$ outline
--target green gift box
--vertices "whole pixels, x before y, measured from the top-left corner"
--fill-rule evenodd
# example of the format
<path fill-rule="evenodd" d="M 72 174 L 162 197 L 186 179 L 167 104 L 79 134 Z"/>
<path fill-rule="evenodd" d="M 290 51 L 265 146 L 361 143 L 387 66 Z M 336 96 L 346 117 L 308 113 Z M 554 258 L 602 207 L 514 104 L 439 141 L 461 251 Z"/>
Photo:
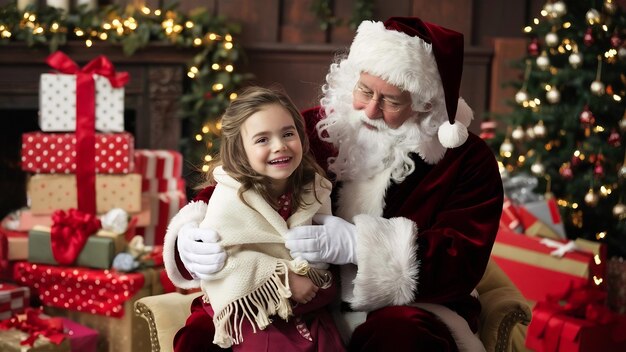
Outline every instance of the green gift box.
<path fill-rule="evenodd" d="M 74 266 L 86 267 L 100 269 L 110 269 L 114 256 L 123 250 L 120 245 L 121 240 L 123 240 L 123 235 L 112 236 L 92 235 L 88 239 L 85 245 L 75 261 Z M 36 226 L 29 231 L 28 252 L 28 261 L 32 263 L 47 264 L 58 265 L 52 253 L 51 244 L 50 229 L 42 226 Z"/>

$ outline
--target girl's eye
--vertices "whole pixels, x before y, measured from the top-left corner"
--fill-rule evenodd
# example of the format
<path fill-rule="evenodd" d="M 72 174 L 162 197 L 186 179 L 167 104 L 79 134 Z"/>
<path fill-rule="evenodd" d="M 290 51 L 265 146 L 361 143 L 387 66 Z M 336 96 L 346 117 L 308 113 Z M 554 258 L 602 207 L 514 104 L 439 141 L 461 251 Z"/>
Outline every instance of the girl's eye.
<path fill-rule="evenodd" d="M 292 137 L 296 134 L 293 132 L 286 132 L 284 135 L 284 137 Z"/>
<path fill-rule="evenodd" d="M 263 143 L 267 142 L 267 138 L 263 137 L 264 138 L 260 138 L 255 141 L 255 144 Z"/>

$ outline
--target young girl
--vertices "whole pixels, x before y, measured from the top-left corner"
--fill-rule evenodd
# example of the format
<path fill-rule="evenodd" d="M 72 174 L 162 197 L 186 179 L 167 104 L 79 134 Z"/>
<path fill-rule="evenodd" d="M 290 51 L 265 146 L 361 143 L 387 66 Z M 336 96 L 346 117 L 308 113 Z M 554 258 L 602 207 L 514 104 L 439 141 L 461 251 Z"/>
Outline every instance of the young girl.
<path fill-rule="evenodd" d="M 311 223 L 315 214 L 330 214 L 330 182 L 322 176 L 324 172 L 315 162 L 308 149 L 304 120 L 288 97 L 278 91 L 252 86 L 230 104 L 222 118 L 222 135 L 219 158 L 213 163 L 208 175 L 208 185 L 215 185 L 204 220 L 199 226 L 215 230 L 221 237 L 220 243 L 228 254 L 228 259 L 223 269 L 201 283 L 207 311 L 212 316 L 216 331 L 213 342 L 223 348 L 232 346 L 234 351 L 284 350 L 289 351 L 343 351 L 339 335 L 330 315 L 323 307 L 332 301 L 331 276 L 328 271 L 311 268 L 305 260 L 291 258 L 284 244 L 283 235 L 292 227 Z"/>

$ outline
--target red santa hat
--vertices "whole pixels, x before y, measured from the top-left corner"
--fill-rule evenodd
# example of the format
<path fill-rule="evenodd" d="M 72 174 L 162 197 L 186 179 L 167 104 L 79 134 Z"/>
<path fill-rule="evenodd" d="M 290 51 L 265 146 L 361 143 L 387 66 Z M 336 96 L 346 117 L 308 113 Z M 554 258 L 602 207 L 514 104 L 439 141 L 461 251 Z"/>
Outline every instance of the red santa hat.
<path fill-rule="evenodd" d="M 463 66 L 464 44 L 463 34 L 431 23 L 425 22 L 415 17 L 392 17 L 383 23 L 366 21 L 361 24 L 350 48 L 349 59 L 362 71 L 378 76 L 391 84 L 411 93 L 413 109 L 417 111 L 428 111 L 439 107 L 442 112 L 433 118 L 438 127 L 437 133 L 439 141 L 444 148 L 456 148 L 466 141 L 468 134 L 467 128 L 472 118 L 472 112 L 463 99 L 459 97 L 459 92 Z"/>

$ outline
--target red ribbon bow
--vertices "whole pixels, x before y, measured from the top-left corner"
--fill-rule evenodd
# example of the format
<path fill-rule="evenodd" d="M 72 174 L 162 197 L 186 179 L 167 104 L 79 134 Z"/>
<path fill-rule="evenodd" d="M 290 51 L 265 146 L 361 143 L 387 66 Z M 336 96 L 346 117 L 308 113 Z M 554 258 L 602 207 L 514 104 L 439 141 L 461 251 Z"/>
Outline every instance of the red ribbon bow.
<path fill-rule="evenodd" d="M 67 213 L 62 210 L 55 211 L 52 216 L 53 224 L 51 228 L 51 247 L 54 258 L 59 264 L 66 265 L 72 265 L 82 250 L 90 235 L 91 235 L 101 228 L 101 222 L 95 215 L 81 212 L 75 209 L 69 209 Z"/>
<path fill-rule="evenodd" d="M 76 162 L 77 201 L 78 209 L 85 212 L 95 214 L 96 210 L 95 149 L 95 82 L 93 76 L 95 74 L 106 77 L 113 87 L 119 88 L 125 85 L 130 78 L 127 72 L 116 72 L 111 62 L 105 56 L 100 56 L 90 62 L 81 69 L 75 62 L 62 52 L 57 51 L 46 58 L 48 65 L 62 73 L 76 75 Z"/>
<path fill-rule="evenodd" d="M 563 313 L 569 316 L 596 322 L 602 324 L 607 324 L 615 320 L 615 316 L 606 305 L 607 292 L 599 288 L 588 284 L 575 286 L 571 281 L 569 285 L 564 292 L 547 296 L 546 301 Z M 559 304 L 561 301 L 565 301 L 564 305 Z"/>
<path fill-rule="evenodd" d="M 26 308 L 26 319 L 20 319 L 15 315 L 9 319 L 0 322 L 0 330 L 8 330 L 14 328 L 24 332 L 29 335 L 26 339 L 20 342 L 20 345 L 33 346 L 39 335 L 46 337 L 53 343 L 59 345 L 65 338 L 63 323 L 62 318 L 52 318 L 44 319 L 40 317 L 42 309 Z"/>

